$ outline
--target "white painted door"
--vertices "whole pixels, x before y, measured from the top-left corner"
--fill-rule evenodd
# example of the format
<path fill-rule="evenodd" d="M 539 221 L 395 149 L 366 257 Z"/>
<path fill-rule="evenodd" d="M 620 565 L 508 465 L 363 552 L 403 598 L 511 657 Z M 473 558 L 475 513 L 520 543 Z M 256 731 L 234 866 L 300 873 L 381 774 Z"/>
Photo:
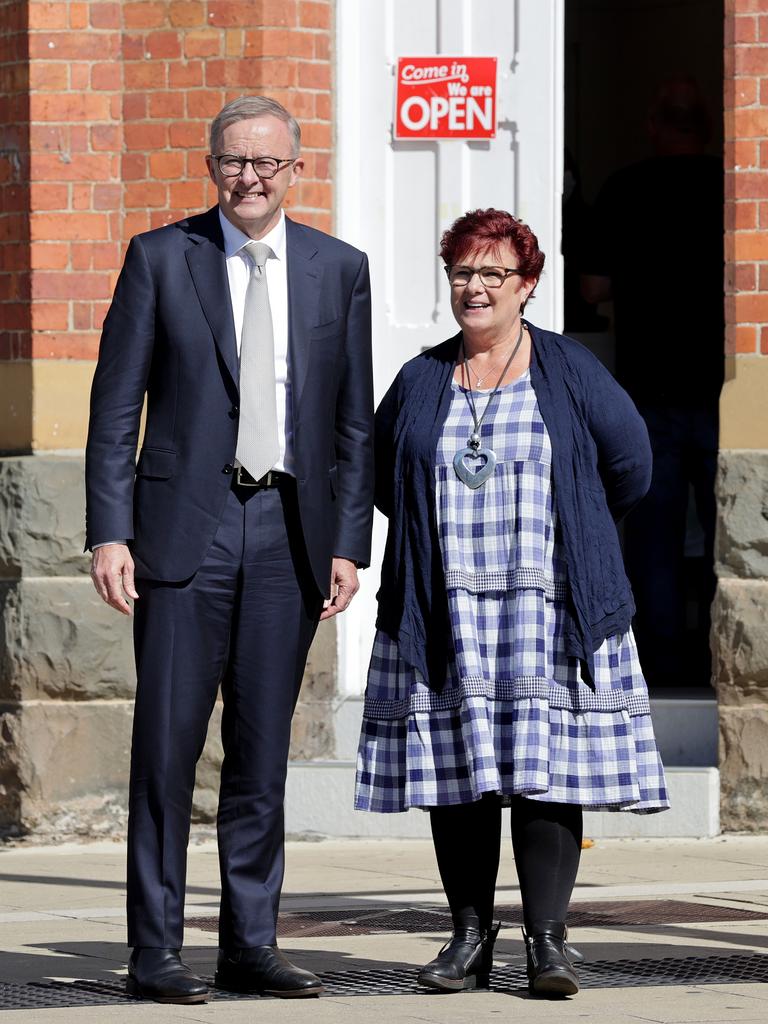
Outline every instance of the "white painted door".
<path fill-rule="evenodd" d="M 562 264 L 559 250 L 563 136 L 563 0 L 337 0 L 337 80 L 335 200 L 338 236 L 368 252 L 371 264 L 375 383 L 378 402 L 404 361 L 455 333 L 445 276 L 437 255 L 441 233 L 461 213 L 480 206 L 507 209 L 531 225 L 547 258 L 546 269 L 528 313 L 533 322 L 550 329 L 560 329 L 562 320 Z M 435 54 L 498 57 L 498 125 L 495 139 L 487 141 L 393 141 L 393 129 L 396 58 Z M 372 567 L 361 574 L 362 588 L 348 611 L 336 619 L 339 630 L 339 692 L 351 695 L 363 691 L 374 628 L 375 602 L 386 523 L 377 512 Z"/>

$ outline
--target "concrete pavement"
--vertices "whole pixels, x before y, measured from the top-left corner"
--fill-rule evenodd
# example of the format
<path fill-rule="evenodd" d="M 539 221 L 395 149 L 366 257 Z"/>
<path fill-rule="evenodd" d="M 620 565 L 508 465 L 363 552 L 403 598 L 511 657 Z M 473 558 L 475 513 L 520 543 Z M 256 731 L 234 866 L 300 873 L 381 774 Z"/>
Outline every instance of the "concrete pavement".
<path fill-rule="evenodd" d="M 546 1020 L 679 1023 L 768 1022 L 768 837 L 734 836 L 703 840 L 605 839 L 585 851 L 572 909 L 571 939 L 595 967 L 578 996 L 562 1002 L 534 1001 L 520 985 L 524 956 L 518 927 L 503 927 L 497 946 L 495 980 L 505 990 L 447 995 L 426 993 L 390 994 L 365 972 L 384 968 L 382 979 L 412 981 L 416 967 L 433 957 L 445 937 L 444 904 L 429 841 L 341 840 L 289 843 L 282 910 L 287 933 L 280 944 L 298 964 L 319 972 L 342 972 L 353 990 L 360 979 L 372 994 L 329 993 L 318 1000 L 216 999 L 202 1006 L 173 1007 L 143 1002 L 4 1010 L 2 1020 L 62 1024 L 73 1022 L 203 1021 L 215 1024 L 254 1021 L 344 1024 L 378 1017 L 387 1022 L 431 1022 L 449 1024 L 508 1018 L 522 1024 Z M 42 980 L 85 981 L 114 987 L 125 971 L 123 870 L 125 854 L 122 844 L 102 843 L 49 847 L 19 846 L 0 849 L 0 983 L 6 983 L 7 1007 L 16 993 L 51 993 L 37 987 Z M 185 958 L 205 975 L 212 975 L 215 961 L 218 868 L 215 844 L 206 840 L 190 847 Z M 620 974 L 626 960 L 633 969 L 642 961 L 647 981 L 672 960 L 681 968 L 679 983 L 637 986 Z M 498 905 L 508 908 L 519 903 L 513 860 L 507 843 L 499 882 Z M 753 964 L 761 981 L 742 980 L 740 964 Z"/>

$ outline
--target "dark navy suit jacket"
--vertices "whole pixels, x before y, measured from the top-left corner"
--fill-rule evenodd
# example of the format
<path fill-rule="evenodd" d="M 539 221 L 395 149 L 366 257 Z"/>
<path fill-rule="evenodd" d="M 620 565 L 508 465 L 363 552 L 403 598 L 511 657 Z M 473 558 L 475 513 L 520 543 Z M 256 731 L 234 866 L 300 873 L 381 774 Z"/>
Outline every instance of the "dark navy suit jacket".
<path fill-rule="evenodd" d="M 139 577 L 176 582 L 191 577 L 199 567 L 214 537 L 231 483 L 238 424 L 238 358 L 218 208 L 132 238 L 106 320 L 92 389 L 90 425 L 86 454 L 87 546 L 127 538 Z M 373 485 L 370 296 L 367 258 L 362 252 L 317 230 L 287 220 L 288 341 L 293 403 L 294 449 L 300 519 L 314 578 L 322 594 L 328 593 L 332 556 L 346 557 L 366 566 L 369 562 Z M 146 429 L 137 465 L 136 451 L 145 394 Z"/>

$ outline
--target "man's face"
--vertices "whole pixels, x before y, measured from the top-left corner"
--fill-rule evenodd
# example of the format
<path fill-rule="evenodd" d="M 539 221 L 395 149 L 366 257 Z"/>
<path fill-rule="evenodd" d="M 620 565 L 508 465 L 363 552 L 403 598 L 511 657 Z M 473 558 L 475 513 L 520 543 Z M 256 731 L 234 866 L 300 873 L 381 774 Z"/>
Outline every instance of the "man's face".
<path fill-rule="evenodd" d="M 206 158 L 210 177 L 217 188 L 220 209 L 230 222 L 254 240 L 261 238 L 277 223 L 281 206 L 288 189 L 296 183 L 303 167 L 303 161 L 298 159 L 281 167 L 272 179 L 260 179 L 249 163 L 238 177 L 224 177 L 211 155 Z M 292 157 L 292 139 L 287 124 L 270 115 L 253 119 L 240 121 L 226 127 L 218 144 L 218 151 L 213 157 L 228 155 L 250 158 L 271 157 L 281 160 Z"/>

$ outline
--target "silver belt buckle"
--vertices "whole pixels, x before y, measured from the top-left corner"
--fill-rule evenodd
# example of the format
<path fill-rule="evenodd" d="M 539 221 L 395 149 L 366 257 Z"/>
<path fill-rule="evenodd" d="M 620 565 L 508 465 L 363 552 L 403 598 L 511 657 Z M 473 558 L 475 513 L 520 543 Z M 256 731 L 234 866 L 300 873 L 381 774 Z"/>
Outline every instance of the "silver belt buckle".
<path fill-rule="evenodd" d="M 247 472 L 244 467 L 238 465 L 236 472 L 236 481 L 239 486 L 248 487 L 259 487 L 259 482 L 251 480 L 247 480 L 243 478 L 243 472 Z"/>

